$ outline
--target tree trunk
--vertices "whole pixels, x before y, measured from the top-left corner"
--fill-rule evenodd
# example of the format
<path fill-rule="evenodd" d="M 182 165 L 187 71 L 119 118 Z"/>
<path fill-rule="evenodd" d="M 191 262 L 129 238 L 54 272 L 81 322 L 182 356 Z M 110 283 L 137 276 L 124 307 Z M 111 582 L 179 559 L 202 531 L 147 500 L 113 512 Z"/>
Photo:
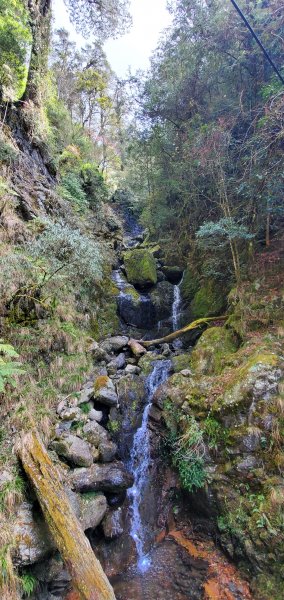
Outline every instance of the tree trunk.
<path fill-rule="evenodd" d="M 221 320 L 225 320 L 229 317 L 226 316 L 201 318 L 193 322 L 179 330 L 176 331 L 168 335 L 158 339 L 147 341 L 141 340 L 138 342 L 146 348 L 147 348 L 153 345 L 158 345 L 163 343 L 170 342 L 181 336 L 189 331 L 193 330 L 209 323 L 210 322 L 214 321 L 216 322 Z"/>
<path fill-rule="evenodd" d="M 40 105 L 40 86 L 46 74 L 48 65 L 48 56 L 50 35 L 51 15 L 51 0 L 28 0 L 29 19 L 32 35 L 32 45 L 27 84 L 24 96 L 24 100 L 32 100 L 36 105 Z"/>
<path fill-rule="evenodd" d="M 37 432 L 33 431 L 23 437 L 18 448 L 18 453 L 23 465 L 24 469 L 35 489 L 41 508 L 57 547 L 71 575 L 74 588 L 78 593 L 79 600 L 115 600 L 115 596 L 112 588 L 84 533 L 67 497 L 55 467 L 51 461 L 45 448 Z"/>

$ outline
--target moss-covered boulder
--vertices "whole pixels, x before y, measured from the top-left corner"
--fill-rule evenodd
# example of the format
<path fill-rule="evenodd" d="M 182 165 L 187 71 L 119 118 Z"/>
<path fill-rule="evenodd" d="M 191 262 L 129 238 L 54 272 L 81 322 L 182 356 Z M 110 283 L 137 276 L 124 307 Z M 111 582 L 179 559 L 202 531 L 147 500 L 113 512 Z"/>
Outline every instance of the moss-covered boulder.
<path fill-rule="evenodd" d="M 209 282 L 204 282 L 203 286 L 196 292 L 190 306 L 190 308 L 193 319 L 196 319 L 208 316 L 213 316 L 221 314 L 225 310 L 226 306 L 226 297 L 223 289 L 212 281 L 207 281 Z"/>
<path fill-rule="evenodd" d="M 144 289 L 157 283 L 157 271 L 155 258 L 151 252 L 147 249 L 137 248 L 139 249 L 128 250 L 124 255 L 124 263 L 128 281 L 140 289 Z"/>
<path fill-rule="evenodd" d="M 230 362 L 231 354 L 235 352 L 237 348 L 236 341 L 231 331 L 228 330 L 224 327 L 211 327 L 204 332 L 198 341 L 190 357 L 190 365 L 193 369 L 194 373 L 207 375 L 218 374 L 222 371 L 225 365 Z"/>
<path fill-rule="evenodd" d="M 182 297 L 185 302 L 189 303 L 193 300 L 194 296 L 198 290 L 199 286 L 199 278 L 188 265 L 184 272 L 182 280 L 180 287 Z"/>

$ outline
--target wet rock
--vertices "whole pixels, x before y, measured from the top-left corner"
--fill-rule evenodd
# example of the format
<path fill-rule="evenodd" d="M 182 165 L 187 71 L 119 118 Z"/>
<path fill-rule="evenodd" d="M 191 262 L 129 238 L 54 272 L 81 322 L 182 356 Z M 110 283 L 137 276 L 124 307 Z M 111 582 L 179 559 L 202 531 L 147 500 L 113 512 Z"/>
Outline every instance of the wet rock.
<path fill-rule="evenodd" d="M 96 528 L 103 519 L 106 513 L 107 509 L 107 502 L 106 497 L 102 494 L 97 494 L 92 497 L 92 496 L 82 494 L 79 499 L 80 505 L 80 521 L 84 531 L 91 528 L 93 529 Z"/>
<path fill-rule="evenodd" d="M 15 561 L 17 565 L 24 566 L 30 565 L 41 560 L 55 550 L 55 546 L 46 524 L 40 512 L 33 509 L 33 505 L 27 502 L 23 502 L 18 508 L 14 528 L 13 536 L 15 539 Z"/>
<path fill-rule="evenodd" d="M 156 320 L 156 314 L 154 305 L 149 294 L 139 294 L 133 286 L 129 286 L 117 297 L 118 311 L 121 319 L 130 326 L 136 327 L 140 329 L 150 329 L 154 327 Z"/>
<path fill-rule="evenodd" d="M 172 312 L 173 297 L 174 291 L 173 285 L 167 281 L 162 281 L 156 285 L 150 295 L 155 311 L 156 321 L 160 321 L 165 319 L 171 316 Z"/>
<path fill-rule="evenodd" d="M 106 539 L 111 540 L 115 539 L 122 535 L 124 530 L 123 525 L 122 512 L 120 508 L 116 510 L 108 513 L 105 517 L 102 523 L 103 532 Z"/>
<path fill-rule="evenodd" d="M 49 447 L 53 450 L 61 457 L 65 459 L 69 464 L 78 466 L 87 467 L 92 464 L 93 460 L 89 444 L 85 441 L 78 437 L 74 435 L 66 433 L 62 435 L 60 439 L 52 441 Z"/>
<path fill-rule="evenodd" d="M 70 587 L 71 577 L 64 565 L 58 554 L 55 555 L 55 556 L 34 565 L 32 572 L 40 584 L 36 591 L 36 600 L 59 600 L 63 597 L 65 597 L 66 590 Z"/>
<path fill-rule="evenodd" d="M 107 352 L 116 352 L 121 350 L 127 345 L 129 338 L 126 336 L 115 336 L 105 339 L 101 345 L 101 348 Z"/>
<path fill-rule="evenodd" d="M 95 380 L 94 387 L 94 395 L 95 399 L 104 404 L 108 406 L 113 406 L 117 405 L 118 399 L 115 389 L 115 387 L 111 379 L 107 376 L 100 376 Z"/>
<path fill-rule="evenodd" d="M 88 468 L 75 469 L 69 479 L 71 487 L 76 491 L 84 492 L 93 491 L 111 492 L 116 494 L 123 491 L 132 486 L 133 482 L 133 477 L 126 470 L 123 463 L 117 462 L 108 465 L 104 464 L 101 465 L 95 464 Z"/>
<path fill-rule="evenodd" d="M 180 283 L 183 274 L 183 270 L 181 267 L 175 266 L 162 266 L 162 271 L 165 275 L 167 279 L 170 283 L 175 285 L 179 283 Z"/>

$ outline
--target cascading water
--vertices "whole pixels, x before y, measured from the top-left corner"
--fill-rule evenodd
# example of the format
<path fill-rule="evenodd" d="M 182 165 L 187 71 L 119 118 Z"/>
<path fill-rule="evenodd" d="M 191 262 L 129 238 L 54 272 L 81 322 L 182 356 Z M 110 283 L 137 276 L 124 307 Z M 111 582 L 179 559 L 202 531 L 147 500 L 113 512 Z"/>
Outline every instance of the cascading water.
<path fill-rule="evenodd" d="M 178 285 L 174 285 L 174 299 L 172 307 L 172 325 L 173 331 L 175 331 L 180 328 L 179 327 L 179 323 L 180 311 L 182 300 L 181 291 L 181 287 L 182 279 Z M 179 340 L 175 340 L 173 344 L 174 348 L 178 349 L 182 347 L 182 342 Z"/>
<path fill-rule="evenodd" d="M 172 319 L 173 331 L 177 330 L 179 325 L 179 315 L 181 303 L 181 295 L 180 284 L 174 286 L 174 299 L 172 307 Z"/>
<path fill-rule="evenodd" d="M 148 426 L 148 422 L 149 412 L 154 394 L 158 387 L 167 380 L 171 366 L 171 360 L 157 360 L 152 371 L 147 381 L 147 404 L 144 410 L 142 422 L 134 437 L 131 455 L 131 468 L 134 478 L 134 482 L 133 486 L 128 493 L 131 500 L 130 508 L 131 510 L 131 525 L 130 534 L 134 541 L 136 546 L 138 560 L 137 564 L 139 572 L 146 572 L 151 563 L 151 558 L 144 552 L 145 538 L 145 533 L 140 511 L 141 502 L 143 497 L 143 493 L 148 477 L 150 462 L 150 442 Z"/>

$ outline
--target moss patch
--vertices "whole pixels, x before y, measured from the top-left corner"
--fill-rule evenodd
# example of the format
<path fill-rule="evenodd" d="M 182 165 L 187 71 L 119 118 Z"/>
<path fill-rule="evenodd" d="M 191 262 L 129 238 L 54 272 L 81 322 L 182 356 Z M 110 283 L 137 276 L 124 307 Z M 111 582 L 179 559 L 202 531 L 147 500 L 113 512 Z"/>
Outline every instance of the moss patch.
<path fill-rule="evenodd" d="M 209 316 L 219 315 L 224 309 L 226 305 L 226 299 L 224 295 L 224 291 L 218 286 L 211 281 L 205 283 L 195 294 L 190 306 L 193 318 L 195 319 L 204 317 Z"/>

